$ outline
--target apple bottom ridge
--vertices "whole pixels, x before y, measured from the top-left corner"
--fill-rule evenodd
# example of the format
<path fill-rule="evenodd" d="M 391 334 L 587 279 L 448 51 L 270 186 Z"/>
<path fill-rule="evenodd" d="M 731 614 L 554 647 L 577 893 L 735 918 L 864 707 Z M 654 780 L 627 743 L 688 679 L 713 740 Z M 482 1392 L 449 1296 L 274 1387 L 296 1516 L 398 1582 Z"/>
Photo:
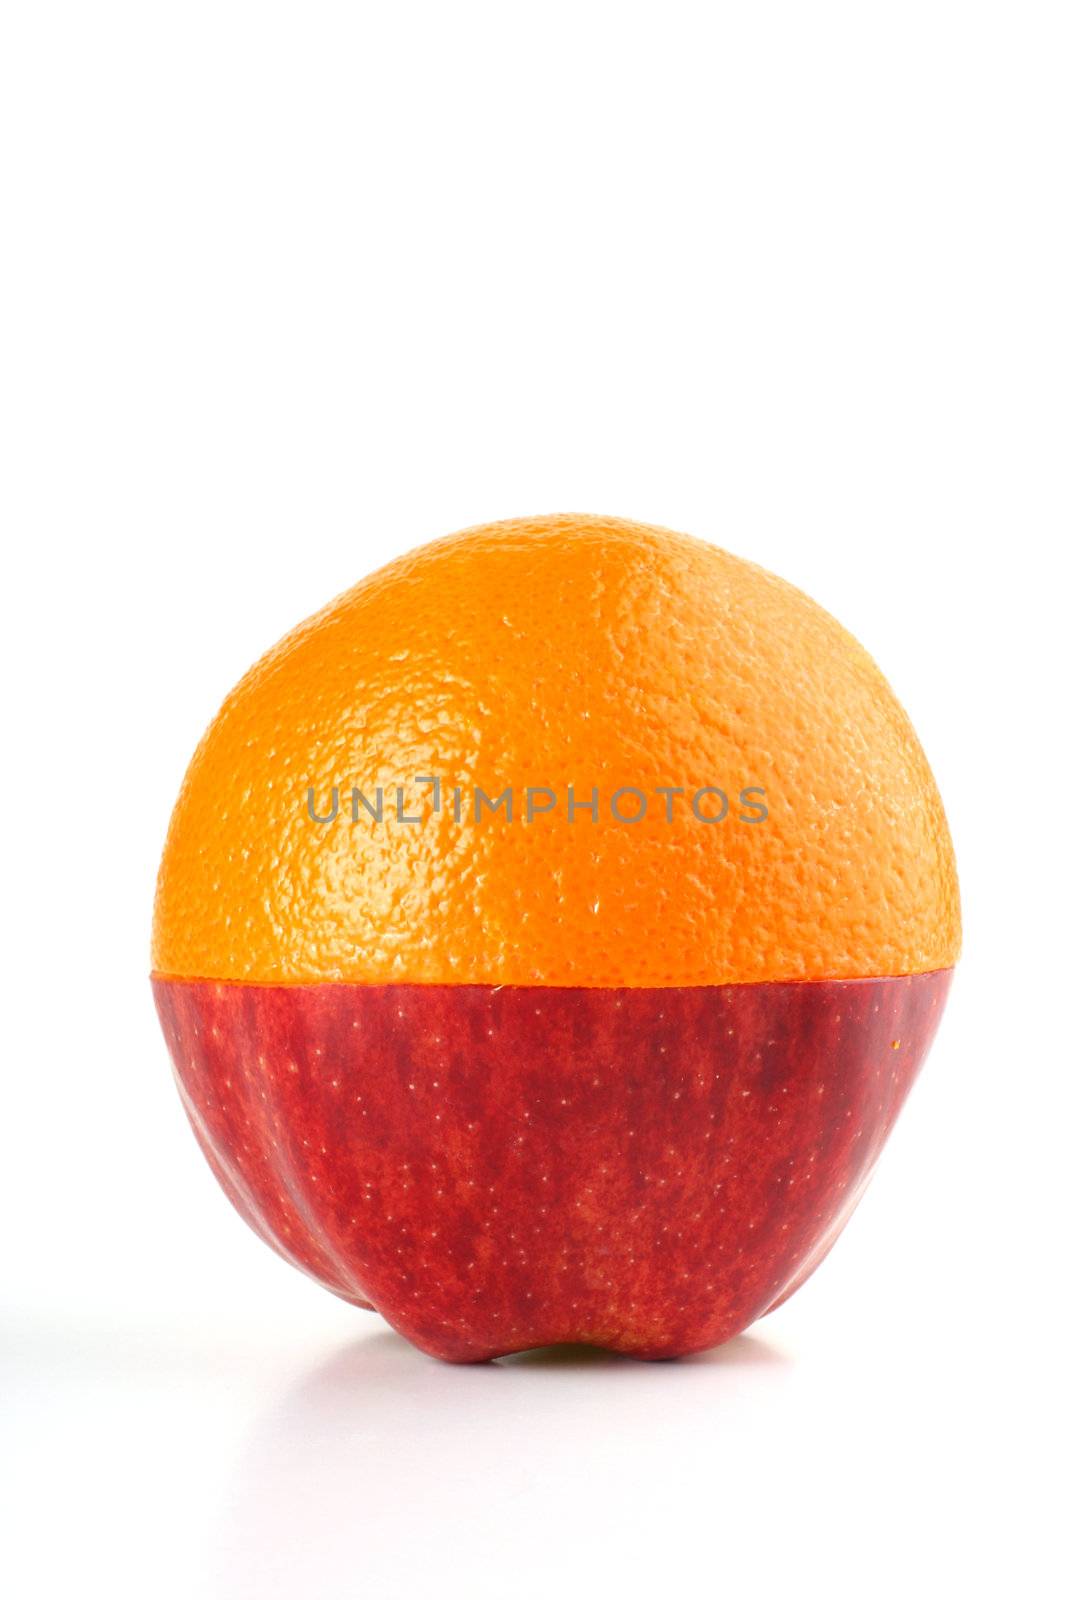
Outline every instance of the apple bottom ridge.
<path fill-rule="evenodd" d="M 153 977 L 156 1003 L 189 1119 L 213 1171 L 241 1215 L 278 1253 L 342 1297 L 373 1310 L 420 1348 L 447 1361 L 474 1361 L 555 1343 L 588 1343 L 641 1358 L 661 1359 L 707 1349 L 732 1337 L 789 1296 L 823 1258 L 854 1208 L 936 1031 L 952 975 L 948 969 L 911 976 L 687 988 L 582 988 L 329 984 L 281 987 Z"/>

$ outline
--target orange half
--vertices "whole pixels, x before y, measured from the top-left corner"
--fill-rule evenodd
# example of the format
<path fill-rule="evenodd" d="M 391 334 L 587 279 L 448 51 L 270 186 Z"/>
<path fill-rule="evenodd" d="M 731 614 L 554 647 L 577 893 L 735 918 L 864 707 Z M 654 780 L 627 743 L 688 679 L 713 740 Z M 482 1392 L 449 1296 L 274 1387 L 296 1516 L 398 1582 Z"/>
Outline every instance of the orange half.
<path fill-rule="evenodd" d="M 497 523 L 443 539 L 391 564 L 334 600 L 270 651 L 230 694 L 195 755 L 173 816 L 160 872 L 154 924 L 153 967 L 165 976 L 274 984 L 336 982 L 620 987 L 705 985 L 914 974 L 952 966 L 961 938 L 953 852 L 937 788 L 911 725 L 870 656 L 833 618 L 795 588 L 755 566 L 695 539 L 620 519 L 567 515 Z M 526 814 L 529 792 L 555 794 L 556 806 Z M 512 817 L 485 804 L 511 791 Z M 382 789 L 382 821 L 370 816 Z"/>

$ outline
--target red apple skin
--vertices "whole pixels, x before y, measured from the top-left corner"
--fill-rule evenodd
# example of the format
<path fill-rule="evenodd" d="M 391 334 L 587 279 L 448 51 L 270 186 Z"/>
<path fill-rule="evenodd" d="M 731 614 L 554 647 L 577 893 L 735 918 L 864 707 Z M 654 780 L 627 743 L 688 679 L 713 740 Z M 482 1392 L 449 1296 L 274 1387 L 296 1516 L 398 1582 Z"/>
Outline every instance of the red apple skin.
<path fill-rule="evenodd" d="M 347 1300 L 375 1309 L 419 1348 L 448 1361 L 474 1361 L 557 1342 L 585 1342 L 641 1358 L 676 1357 L 727 1341 L 788 1296 L 817 1264 L 847 1221 L 922 1062 L 941 1015 L 952 973 L 948 970 L 904 977 L 666 989 L 388 985 L 262 986 L 154 978 L 157 1006 L 193 1129 L 223 1188 L 250 1225 L 281 1254 Z"/>

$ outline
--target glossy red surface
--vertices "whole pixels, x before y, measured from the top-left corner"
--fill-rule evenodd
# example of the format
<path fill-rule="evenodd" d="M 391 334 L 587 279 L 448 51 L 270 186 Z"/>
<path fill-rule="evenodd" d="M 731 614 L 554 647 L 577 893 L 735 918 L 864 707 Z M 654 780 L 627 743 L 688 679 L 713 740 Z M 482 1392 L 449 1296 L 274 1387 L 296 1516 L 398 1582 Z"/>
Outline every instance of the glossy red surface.
<path fill-rule="evenodd" d="M 193 1129 L 225 1191 L 249 1223 L 281 1254 L 351 1302 L 373 1307 L 420 1348 L 448 1360 L 477 1360 L 549 1343 L 580 1341 L 651 1359 L 697 1351 L 727 1340 L 789 1295 L 821 1259 L 847 1220 L 924 1058 L 942 1011 L 951 971 L 905 977 L 675 989 L 602 989 L 333 984 L 277 987 L 154 979 L 157 1005 Z"/>

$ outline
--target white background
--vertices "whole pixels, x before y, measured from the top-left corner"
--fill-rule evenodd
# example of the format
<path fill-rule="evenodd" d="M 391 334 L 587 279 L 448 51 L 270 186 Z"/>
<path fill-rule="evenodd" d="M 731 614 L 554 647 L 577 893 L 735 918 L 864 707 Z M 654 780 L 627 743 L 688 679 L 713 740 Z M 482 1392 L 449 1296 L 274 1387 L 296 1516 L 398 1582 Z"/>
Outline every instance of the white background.
<path fill-rule="evenodd" d="M 1064 12 L 1057 4 L 466 4 L 13 4 L 0 36 L 4 687 L 3 1348 L 3 1584 L 12 1597 L 419 1597 L 1051 1595 L 1061 1582 L 1052 1523 L 1062 1508 L 1062 1179 L 1065 1117 L 1063 639 L 1065 385 Z M 376 565 L 423 540 L 487 518 L 564 509 L 628 514 L 708 537 L 783 574 L 814 595 L 867 643 L 911 713 L 939 778 L 958 848 L 967 946 L 943 1029 L 869 1194 L 832 1258 L 788 1307 L 722 1351 L 669 1366 L 545 1354 L 465 1371 L 435 1364 L 272 1257 L 228 1208 L 186 1130 L 147 989 L 153 879 L 170 808 L 197 737 L 233 681 L 280 633 Z"/>

